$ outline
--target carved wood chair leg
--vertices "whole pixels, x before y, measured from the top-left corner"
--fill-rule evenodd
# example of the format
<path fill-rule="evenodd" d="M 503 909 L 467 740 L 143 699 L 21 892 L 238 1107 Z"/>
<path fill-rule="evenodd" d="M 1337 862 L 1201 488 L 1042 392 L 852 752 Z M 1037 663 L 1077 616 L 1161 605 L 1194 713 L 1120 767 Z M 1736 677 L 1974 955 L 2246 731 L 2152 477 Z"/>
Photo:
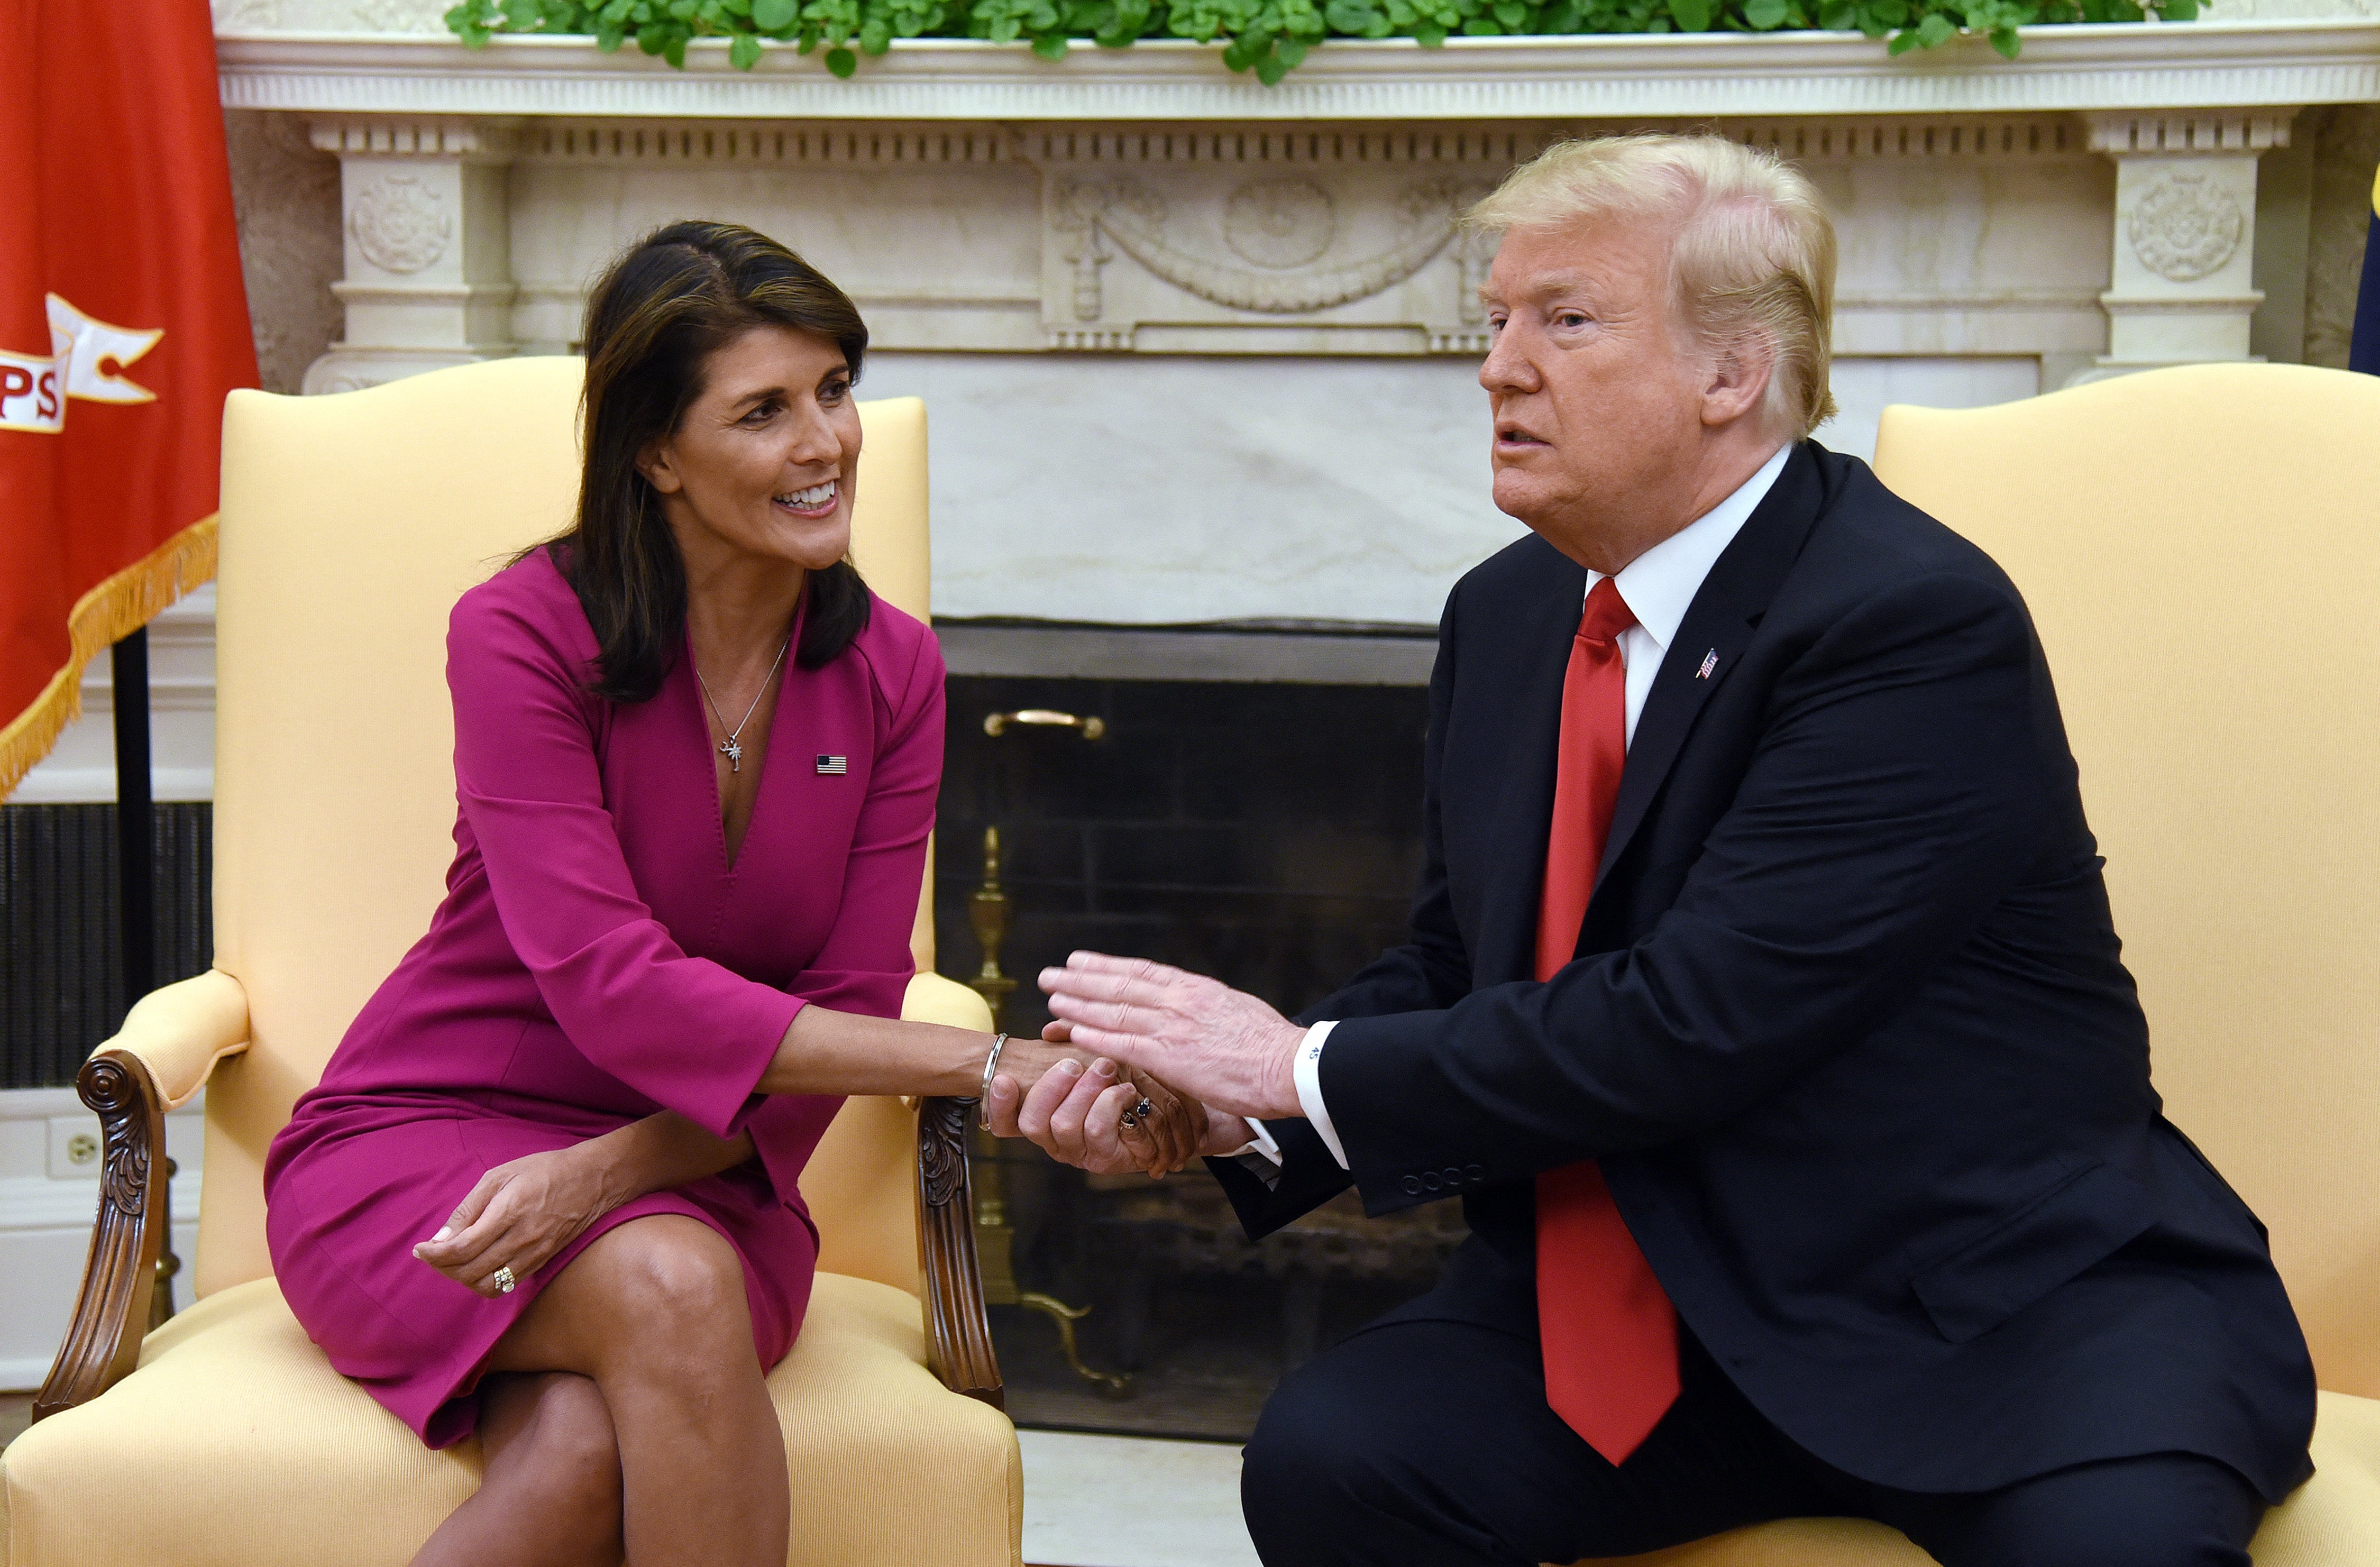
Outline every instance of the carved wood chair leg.
<path fill-rule="evenodd" d="M 78 1095 L 102 1120 L 103 1158 L 100 1202 L 73 1318 L 31 1412 L 34 1421 L 94 1398 L 134 1367 L 148 1324 L 165 1226 L 166 1181 L 158 1170 L 164 1148 L 164 1104 L 145 1067 L 128 1051 L 102 1051 L 84 1064 L 77 1077 Z"/>
<path fill-rule="evenodd" d="M 1003 1391 L 991 1339 L 977 1252 L 966 1148 L 966 1127 L 978 1103 L 974 1099 L 929 1098 L 919 1107 L 917 1179 L 918 1233 L 928 1332 L 935 1370 L 948 1388 L 1004 1408 Z"/>

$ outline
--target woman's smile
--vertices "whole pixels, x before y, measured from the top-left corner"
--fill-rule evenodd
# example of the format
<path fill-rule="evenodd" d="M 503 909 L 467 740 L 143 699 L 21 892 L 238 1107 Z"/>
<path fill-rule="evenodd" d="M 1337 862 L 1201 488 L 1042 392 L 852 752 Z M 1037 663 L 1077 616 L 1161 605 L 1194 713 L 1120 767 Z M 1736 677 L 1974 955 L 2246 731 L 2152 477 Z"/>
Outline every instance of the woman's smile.
<path fill-rule="evenodd" d="M 819 520 L 832 516 L 840 503 L 841 488 L 839 480 L 831 479 L 807 488 L 772 495 L 772 504 L 792 516 L 807 520 Z"/>

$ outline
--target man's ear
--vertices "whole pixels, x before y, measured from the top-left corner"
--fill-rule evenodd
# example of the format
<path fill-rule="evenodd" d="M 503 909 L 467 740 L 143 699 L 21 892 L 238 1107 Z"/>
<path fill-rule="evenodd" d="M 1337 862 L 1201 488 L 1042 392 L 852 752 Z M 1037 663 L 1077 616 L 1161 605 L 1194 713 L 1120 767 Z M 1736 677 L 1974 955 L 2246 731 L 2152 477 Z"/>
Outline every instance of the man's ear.
<path fill-rule="evenodd" d="M 1764 336 L 1753 334 L 1718 348 L 1713 353 L 1703 395 L 1702 422 L 1707 426 L 1723 426 L 1757 410 L 1765 397 L 1774 368 L 1774 345 Z"/>
<path fill-rule="evenodd" d="M 683 480 L 675 469 L 673 451 L 666 440 L 654 440 L 640 450 L 635 461 L 636 469 L 662 494 L 675 494 L 683 488 Z"/>

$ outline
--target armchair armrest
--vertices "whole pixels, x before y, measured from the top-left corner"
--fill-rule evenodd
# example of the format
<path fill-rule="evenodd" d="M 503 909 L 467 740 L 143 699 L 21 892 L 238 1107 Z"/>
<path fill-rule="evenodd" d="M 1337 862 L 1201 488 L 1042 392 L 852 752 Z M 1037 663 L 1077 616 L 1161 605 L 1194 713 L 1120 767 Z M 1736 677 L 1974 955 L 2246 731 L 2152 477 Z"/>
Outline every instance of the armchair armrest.
<path fill-rule="evenodd" d="M 973 1098 L 928 1098 L 918 1107 L 917 1201 L 926 1333 L 937 1375 L 950 1390 L 1003 1408 L 1003 1392 L 983 1295 L 974 1228 L 974 1210 L 966 1154 L 966 1126 L 978 1102 Z M 902 1017 L 990 1032 L 991 1020 L 989 1005 L 974 991 L 930 971 L 914 977 L 905 998 Z"/>
<path fill-rule="evenodd" d="M 186 1101 L 203 1086 L 216 1061 L 245 1048 L 249 1023 L 244 991 L 233 977 L 212 970 L 151 993 L 133 1007 L 118 1034 L 97 1049 L 77 1075 L 78 1095 L 102 1120 L 103 1161 L 98 1209 L 72 1320 L 31 1412 L 35 1421 L 95 1397 L 134 1368 L 147 1325 L 166 1222 L 167 1181 L 164 1170 L 164 1111 Z"/>
<path fill-rule="evenodd" d="M 223 971 L 211 970 L 149 993 L 130 1009 L 118 1033 L 101 1046 L 101 1051 L 122 1051 L 140 1061 L 167 1111 L 181 1107 L 203 1087 L 217 1062 L 248 1048 L 249 1016 L 241 982 Z"/>

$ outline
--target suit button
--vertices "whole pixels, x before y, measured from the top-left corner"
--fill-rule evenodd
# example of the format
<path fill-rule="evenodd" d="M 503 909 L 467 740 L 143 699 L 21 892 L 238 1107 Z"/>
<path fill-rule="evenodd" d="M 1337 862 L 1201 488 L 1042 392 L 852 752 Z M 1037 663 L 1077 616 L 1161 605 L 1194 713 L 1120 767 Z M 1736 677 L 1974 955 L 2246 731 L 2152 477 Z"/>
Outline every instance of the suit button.
<path fill-rule="evenodd" d="M 1476 1162 L 1467 1167 L 1466 1174 L 1468 1179 L 1474 1182 L 1485 1181 L 1487 1173 L 1483 1166 Z"/>
<path fill-rule="evenodd" d="M 1435 1172 L 1426 1172 L 1422 1177 L 1422 1183 L 1430 1191 L 1441 1190 L 1442 1181 L 1440 1175 Z"/>
<path fill-rule="evenodd" d="M 1422 1182 L 1418 1176 L 1407 1175 L 1402 1182 L 1402 1188 L 1409 1195 L 1418 1195 L 1424 1190 Z"/>
<path fill-rule="evenodd" d="M 1458 1186 L 1464 1183 L 1463 1172 L 1458 1167 L 1449 1167 L 1444 1172 L 1445 1183 L 1451 1187 Z"/>

